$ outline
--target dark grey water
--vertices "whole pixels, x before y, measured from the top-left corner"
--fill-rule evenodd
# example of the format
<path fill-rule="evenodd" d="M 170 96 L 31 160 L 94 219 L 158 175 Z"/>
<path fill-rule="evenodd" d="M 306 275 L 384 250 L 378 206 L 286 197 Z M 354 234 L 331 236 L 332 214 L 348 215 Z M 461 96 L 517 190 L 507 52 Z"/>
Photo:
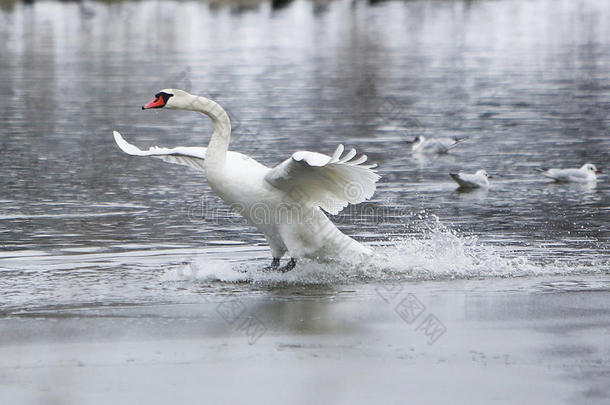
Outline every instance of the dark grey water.
<path fill-rule="evenodd" d="M 339 142 L 358 149 L 379 165 L 382 178 L 373 200 L 334 218 L 345 232 L 376 247 L 388 258 L 372 270 L 353 273 L 325 268 L 304 268 L 283 279 L 297 283 L 462 277 L 609 274 L 610 206 L 608 178 L 603 174 L 595 186 L 549 184 L 533 170 L 536 166 L 578 167 L 588 161 L 608 171 L 610 143 L 610 3 L 601 1 L 401 1 L 373 4 L 360 1 L 294 1 L 274 10 L 269 3 L 247 2 L 240 6 L 204 1 L 90 2 L 0 2 L 0 223 L 0 290 L 4 308 L 21 309 L 33 306 L 191 299 L 200 292 L 237 288 L 226 281 L 246 281 L 239 288 L 256 291 L 256 284 L 284 280 L 255 272 L 269 257 L 262 235 L 227 210 L 209 189 L 201 173 L 155 160 L 135 159 L 120 153 L 110 134 L 114 128 L 138 146 L 206 145 L 212 125 L 194 113 L 139 110 L 160 88 L 175 87 L 216 99 L 231 112 L 235 129 L 231 148 L 273 166 L 300 148 L 331 153 Z M 416 135 L 471 137 L 450 155 L 426 159 L 412 157 L 405 141 Z M 494 176 L 490 190 L 459 194 L 447 173 L 453 170 L 472 171 L 483 167 Z M 199 277 L 203 283 L 173 281 Z"/>

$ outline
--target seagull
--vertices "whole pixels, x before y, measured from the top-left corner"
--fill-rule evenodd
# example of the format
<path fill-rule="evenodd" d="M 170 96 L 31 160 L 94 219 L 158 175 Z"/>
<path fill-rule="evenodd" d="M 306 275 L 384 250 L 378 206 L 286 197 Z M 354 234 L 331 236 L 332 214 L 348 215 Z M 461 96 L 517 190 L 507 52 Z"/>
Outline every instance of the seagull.
<path fill-rule="evenodd" d="M 558 182 L 570 182 L 581 183 L 594 182 L 597 180 L 596 173 L 601 173 L 601 170 L 597 169 L 596 166 L 590 163 L 585 163 L 581 168 L 559 169 L 553 168 L 549 169 L 545 168 L 535 168 L 544 176 L 550 178 Z"/>
<path fill-rule="evenodd" d="M 457 138 L 439 138 L 427 139 L 423 136 L 417 136 L 412 140 L 406 142 L 412 144 L 412 153 L 417 154 L 417 153 L 432 154 L 445 154 L 462 142 L 468 139 L 467 137 Z"/>
<path fill-rule="evenodd" d="M 459 184 L 459 188 L 462 189 L 489 188 L 489 183 L 488 178 L 491 178 L 485 170 L 482 169 L 473 174 L 461 173 L 450 173 L 450 175 L 455 182 Z"/>

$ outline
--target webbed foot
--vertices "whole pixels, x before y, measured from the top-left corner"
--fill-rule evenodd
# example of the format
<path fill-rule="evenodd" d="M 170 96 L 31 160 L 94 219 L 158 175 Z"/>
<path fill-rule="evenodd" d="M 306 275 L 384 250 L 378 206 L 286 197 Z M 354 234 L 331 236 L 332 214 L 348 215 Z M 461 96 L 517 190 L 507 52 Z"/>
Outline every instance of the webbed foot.
<path fill-rule="evenodd" d="M 278 269 L 282 272 L 287 272 L 295 268 L 296 264 L 296 259 L 292 258 L 291 258 L 289 262 L 284 266 Z"/>
<path fill-rule="evenodd" d="M 280 265 L 280 258 L 275 258 L 275 256 L 272 260 L 272 262 L 270 265 L 263 268 L 263 271 L 273 271 L 278 269 Z"/>

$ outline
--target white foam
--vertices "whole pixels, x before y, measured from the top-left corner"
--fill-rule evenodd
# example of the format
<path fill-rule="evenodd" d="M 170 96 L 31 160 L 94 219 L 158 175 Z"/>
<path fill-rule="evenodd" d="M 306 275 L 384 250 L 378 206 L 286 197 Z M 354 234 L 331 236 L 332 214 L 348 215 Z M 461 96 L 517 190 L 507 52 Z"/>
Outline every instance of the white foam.
<path fill-rule="evenodd" d="M 163 276 L 163 281 L 174 281 L 195 280 L 211 282 L 270 284 L 330 284 L 379 281 L 460 279 L 502 277 L 516 277 L 584 273 L 597 273 L 609 271 L 608 263 L 583 264 L 554 261 L 542 263 L 538 260 L 524 256 L 522 251 L 514 252 L 507 247 L 481 243 L 475 236 L 463 236 L 443 225 L 436 216 L 425 217 L 419 235 L 397 238 L 374 247 L 376 253 L 364 263 L 321 263 L 309 260 L 300 260 L 295 269 L 286 273 L 262 270 L 268 262 L 259 260 L 249 261 L 235 261 L 211 259 L 203 255 L 195 258 L 187 264 L 167 271 Z"/>
<path fill-rule="evenodd" d="M 237 267 L 234 262 L 214 259 L 207 259 L 203 257 L 198 257 L 189 263 L 181 265 L 177 268 L 173 268 L 165 272 L 161 277 L 161 281 L 183 281 L 187 280 L 210 281 L 239 282 L 245 281 L 243 272 L 238 271 Z"/>

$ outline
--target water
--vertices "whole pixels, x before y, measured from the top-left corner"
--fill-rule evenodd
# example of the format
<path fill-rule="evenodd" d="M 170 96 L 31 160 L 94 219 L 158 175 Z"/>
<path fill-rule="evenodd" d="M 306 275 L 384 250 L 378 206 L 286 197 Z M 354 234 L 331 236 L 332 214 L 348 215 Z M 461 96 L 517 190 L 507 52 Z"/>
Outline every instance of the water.
<path fill-rule="evenodd" d="M 307 294 L 367 296 L 375 283 L 484 278 L 528 278 L 533 290 L 575 285 L 552 281 L 557 275 L 596 285 L 609 274 L 610 211 L 609 182 L 604 174 L 596 185 L 551 185 L 532 169 L 539 166 L 578 167 L 587 161 L 608 170 L 610 91 L 610 3 L 597 1 L 462 1 L 416 1 L 373 4 L 356 1 L 295 1 L 272 8 L 269 3 L 145 2 L 0 2 L 0 201 L 0 311 L 13 315 L 42 309 L 193 302 L 223 293 L 265 294 L 280 286 L 306 287 Z M 216 199 L 199 172 L 153 160 L 131 158 L 118 151 L 110 132 L 116 129 L 137 146 L 206 145 L 212 124 L 189 112 L 139 110 L 160 88 L 175 87 L 213 98 L 230 111 L 235 129 L 231 148 L 273 166 L 300 148 L 331 153 L 339 142 L 358 149 L 379 165 L 382 177 L 373 201 L 348 209 L 334 219 L 346 233 L 375 247 L 380 256 L 365 267 L 350 269 L 302 262 L 292 274 L 280 275 L 258 271 L 270 259 L 264 238 Z M 405 141 L 415 136 L 469 136 L 469 140 L 448 156 L 413 158 Z M 484 167 L 493 177 L 490 190 L 460 194 L 447 174 L 454 170 L 472 171 Z"/>

